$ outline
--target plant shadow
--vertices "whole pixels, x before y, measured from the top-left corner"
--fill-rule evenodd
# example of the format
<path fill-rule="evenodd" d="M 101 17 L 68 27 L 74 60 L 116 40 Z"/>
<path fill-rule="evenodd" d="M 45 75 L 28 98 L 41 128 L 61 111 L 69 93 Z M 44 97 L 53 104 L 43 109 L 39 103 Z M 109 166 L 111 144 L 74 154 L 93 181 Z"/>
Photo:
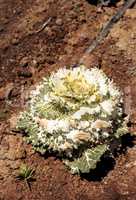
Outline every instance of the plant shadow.
<path fill-rule="evenodd" d="M 102 181 L 105 176 L 112 170 L 113 170 L 116 163 L 116 158 L 120 156 L 118 155 L 125 154 L 128 148 L 132 148 L 134 145 L 134 138 L 136 137 L 129 135 L 131 134 L 127 134 L 123 136 L 122 135 L 121 141 L 122 139 L 122 144 L 120 148 L 118 149 L 115 148 L 114 143 L 113 146 L 113 156 L 107 156 L 106 153 L 103 157 L 102 155 L 101 161 L 97 164 L 97 167 L 93 170 L 89 171 L 91 172 L 87 174 L 81 174 L 81 178 L 82 180 L 85 179 L 88 181 L 96 181 L 94 182 Z"/>
<path fill-rule="evenodd" d="M 85 180 L 90 181 L 98 182 L 102 181 L 104 177 L 106 177 L 109 172 L 114 169 L 116 163 L 116 159 L 122 154 L 126 154 L 126 152 L 128 148 L 132 148 L 134 145 L 134 141 L 135 137 L 129 134 L 129 133 L 123 136 L 122 135 L 121 142 L 121 146 L 120 144 L 119 146 L 120 142 L 116 141 L 111 144 L 111 150 L 112 152 L 110 156 L 107 152 L 106 154 L 101 157 L 101 161 L 99 162 L 98 163 L 96 168 L 90 171 L 90 173 L 88 173 L 80 174 L 81 180 L 87 179 Z M 58 159 L 61 160 L 61 157 L 57 156 L 56 153 L 52 152 L 47 152 L 43 155 L 40 156 L 42 156 L 46 159 L 50 157 L 53 157 L 55 161 L 56 160 Z"/>

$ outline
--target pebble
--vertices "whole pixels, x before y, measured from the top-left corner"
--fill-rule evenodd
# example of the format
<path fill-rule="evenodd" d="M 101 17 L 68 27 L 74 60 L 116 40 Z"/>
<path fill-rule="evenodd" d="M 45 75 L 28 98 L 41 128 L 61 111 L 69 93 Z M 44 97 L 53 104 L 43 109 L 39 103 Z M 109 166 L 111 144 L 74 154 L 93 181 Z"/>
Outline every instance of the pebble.
<path fill-rule="evenodd" d="M 14 46 L 15 45 L 19 44 L 19 39 L 17 38 L 13 38 L 11 42 Z"/>
<path fill-rule="evenodd" d="M 35 68 L 37 68 L 39 64 L 35 59 L 33 60 L 32 61 L 31 66 Z"/>
<path fill-rule="evenodd" d="M 62 19 L 58 18 L 57 20 L 56 18 L 56 24 L 60 26 L 63 24 Z"/>

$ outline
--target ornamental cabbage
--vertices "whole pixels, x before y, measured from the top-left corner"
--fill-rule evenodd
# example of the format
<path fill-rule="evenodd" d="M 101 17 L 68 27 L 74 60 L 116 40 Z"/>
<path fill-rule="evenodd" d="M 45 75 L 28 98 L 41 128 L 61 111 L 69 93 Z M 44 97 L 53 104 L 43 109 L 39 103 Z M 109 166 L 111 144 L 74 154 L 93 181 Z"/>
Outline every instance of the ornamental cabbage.
<path fill-rule="evenodd" d="M 63 161 L 73 173 L 87 173 L 92 169 L 96 168 L 96 166 L 101 157 L 106 151 L 110 152 L 110 143 L 128 132 L 127 123 L 126 119 L 123 117 L 122 94 L 112 81 L 105 75 L 103 71 L 97 68 L 88 69 L 84 66 L 80 66 L 72 69 L 61 68 L 56 72 L 52 73 L 49 77 L 45 77 L 37 87 L 31 92 L 29 104 L 27 111 L 21 112 L 18 122 L 17 128 L 26 132 L 28 142 L 30 142 L 36 150 L 42 153 L 49 152 L 54 152 L 61 157 Z"/>

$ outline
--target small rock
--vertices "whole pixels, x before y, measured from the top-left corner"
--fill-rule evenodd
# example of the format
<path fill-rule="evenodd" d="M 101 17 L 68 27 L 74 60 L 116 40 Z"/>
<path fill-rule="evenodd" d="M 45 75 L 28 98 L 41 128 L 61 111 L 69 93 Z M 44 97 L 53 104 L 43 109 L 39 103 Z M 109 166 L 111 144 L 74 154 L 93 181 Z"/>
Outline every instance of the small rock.
<path fill-rule="evenodd" d="M 36 68 L 37 68 L 39 64 L 36 60 L 32 60 L 31 65 L 31 67 Z"/>
<path fill-rule="evenodd" d="M 56 24 L 60 26 L 63 24 L 62 19 L 58 18 L 57 20 L 56 18 Z"/>
<path fill-rule="evenodd" d="M 11 42 L 13 45 L 17 45 L 19 43 L 19 39 L 17 38 L 13 38 Z"/>

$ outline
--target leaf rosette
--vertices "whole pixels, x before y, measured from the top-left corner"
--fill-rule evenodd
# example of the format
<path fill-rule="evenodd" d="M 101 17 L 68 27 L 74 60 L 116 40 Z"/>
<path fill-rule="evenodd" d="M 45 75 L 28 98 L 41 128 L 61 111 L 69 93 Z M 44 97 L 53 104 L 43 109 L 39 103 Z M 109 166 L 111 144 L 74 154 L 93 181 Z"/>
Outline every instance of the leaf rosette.
<path fill-rule="evenodd" d="M 41 83 L 31 92 L 29 105 L 27 111 L 21 113 L 18 123 L 18 129 L 26 131 L 28 141 L 31 142 L 35 149 L 43 154 L 47 151 L 54 152 L 62 157 L 66 165 L 70 168 L 72 173 L 88 173 L 90 170 L 95 168 L 97 163 L 105 152 L 110 149 L 110 142 L 120 137 L 128 132 L 126 120 L 123 117 L 122 94 L 112 81 L 106 76 L 102 70 L 96 68 L 88 69 L 83 66 L 71 69 L 64 68 L 52 73 L 49 77 L 45 77 Z"/>

